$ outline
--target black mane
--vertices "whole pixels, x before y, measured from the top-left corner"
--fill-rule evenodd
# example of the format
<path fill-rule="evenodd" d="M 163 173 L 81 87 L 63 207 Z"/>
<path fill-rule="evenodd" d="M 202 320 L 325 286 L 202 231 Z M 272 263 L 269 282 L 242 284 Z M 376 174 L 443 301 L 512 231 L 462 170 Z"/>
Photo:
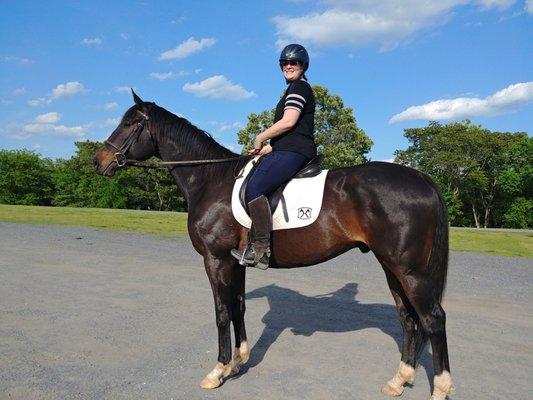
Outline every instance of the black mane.
<path fill-rule="evenodd" d="M 175 159 L 192 160 L 215 159 L 239 157 L 240 155 L 233 152 L 220 144 L 207 132 L 197 127 L 185 118 L 178 116 L 155 104 L 150 113 L 152 123 L 156 125 L 159 133 L 159 142 L 173 144 L 179 149 L 183 149 L 180 155 Z M 234 161 L 219 163 L 205 164 L 204 168 L 207 168 L 212 174 L 217 175 L 227 172 L 229 165 L 232 169 L 240 169 L 248 161 L 239 158 Z M 235 167 L 235 163 L 240 164 Z"/>
<path fill-rule="evenodd" d="M 185 118 L 176 115 L 159 106 L 154 105 L 151 115 L 154 122 L 159 125 L 159 129 L 162 135 L 161 139 L 165 140 L 169 140 L 177 144 L 181 148 L 190 150 L 192 154 L 196 158 L 208 159 L 236 157 L 239 155 L 226 148 L 214 140 L 212 136 L 207 132 L 197 127 Z"/>

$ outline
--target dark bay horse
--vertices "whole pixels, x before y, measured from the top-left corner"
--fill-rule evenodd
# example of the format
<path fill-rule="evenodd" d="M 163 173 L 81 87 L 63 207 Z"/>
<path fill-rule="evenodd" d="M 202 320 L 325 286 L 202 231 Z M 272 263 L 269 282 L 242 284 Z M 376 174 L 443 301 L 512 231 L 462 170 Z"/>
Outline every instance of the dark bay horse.
<path fill-rule="evenodd" d="M 323 262 L 355 247 L 373 252 L 383 269 L 398 312 L 403 331 L 403 342 L 400 366 L 394 376 L 382 388 L 383 393 L 392 396 L 402 395 L 405 382 L 413 383 L 418 354 L 428 338 L 433 349 L 434 381 L 433 400 L 444 400 L 452 390 L 445 325 L 445 313 L 440 304 L 446 281 L 448 258 L 448 233 L 447 212 L 440 190 L 429 177 L 411 168 L 385 162 L 371 162 L 358 166 L 331 170 L 327 176 L 322 209 L 317 220 L 307 227 L 288 230 L 277 230 L 272 233 L 272 268 L 290 268 L 307 266 Z M 231 208 L 231 196 L 235 172 L 241 169 L 247 161 L 220 145 L 209 135 L 186 120 L 171 113 L 153 103 L 144 102 L 133 92 L 135 104 L 124 115 L 120 123 L 94 157 L 94 165 L 98 173 L 112 177 L 116 170 L 126 164 L 126 159 L 142 161 L 154 156 L 164 161 L 236 158 L 225 163 L 206 163 L 194 166 L 168 167 L 188 203 L 188 229 L 194 248 L 202 255 L 214 297 L 219 348 L 218 363 L 200 384 L 205 388 L 217 388 L 228 375 L 237 373 L 240 365 L 248 360 L 249 354 L 244 320 L 245 308 L 245 267 L 239 265 L 229 252 L 233 247 L 244 248 L 247 241 L 247 230 L 234 219 Z M 235 354 L 231 355 L 231 324 L 235 334 Z"/>

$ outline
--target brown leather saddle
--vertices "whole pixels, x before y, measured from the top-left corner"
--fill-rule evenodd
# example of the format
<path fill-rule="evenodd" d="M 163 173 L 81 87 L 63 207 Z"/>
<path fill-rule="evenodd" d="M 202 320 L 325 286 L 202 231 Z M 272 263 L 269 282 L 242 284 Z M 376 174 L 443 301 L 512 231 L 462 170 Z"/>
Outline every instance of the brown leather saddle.
<path fill-rule="evenodd" d="M 289 179 L 268 196 L 271 211 L 273 214 L 279 204 L 281 201 L 285 221 L 288 222 L 289 220 L 286 203 L 283 194 L 284 189 L 290 180 Z M 292 179 L 313 177 L 319 175 L 322 170 L 322 167 L 320 163 L 321 159 L 319 155 L 309 161 L 296 175 L 291 178 Z M 262 157 L 255 161 L 253 166 L 248 174 L 245 178 L 239 192 L 239 199 L 244 209 L 249 213 L 248 207 L 245 201 L 245 194 L 248 181 L 261 161 Z"/>

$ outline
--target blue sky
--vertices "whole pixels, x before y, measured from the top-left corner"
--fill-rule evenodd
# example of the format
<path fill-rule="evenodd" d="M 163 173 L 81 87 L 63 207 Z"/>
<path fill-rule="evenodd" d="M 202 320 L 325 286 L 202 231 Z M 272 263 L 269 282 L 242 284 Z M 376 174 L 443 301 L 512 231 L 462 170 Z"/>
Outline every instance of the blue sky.
<path fill-rule="evenodd" d="M 369 157 L 375 160 L 391 159 L 395 150 L 407 147 L 402 129 L 426 125 L 429 119 L 448 122 L 467 118 L 492 130 L 531 132 L 533 124 L 533 0 L 411 0 L 237 1 L 231 2 L 209 1 L 190 2 L 178 1 L 68 1 L 32 2 L 20 1 L 3 3 L 0 21 L 0 149 L 26 148 L 51 158 L 72 156 L 76 139 L 104 140 L 115 127 L 118 119 L 133 102 L 126 88 L 133 87 L 142 98 L 186 117 L 226 146 L 238 152 L 237 131 L 246 124 L 248 114 L 274 107 L 284 83 L 277 61 L 281 47 L 290 41 L 304 44 L 312 54 L 308 76 L 311 83 L 323 85 L 343 98 L 345 105 L 353 108 L 359 125 L 375 142 Z"/>

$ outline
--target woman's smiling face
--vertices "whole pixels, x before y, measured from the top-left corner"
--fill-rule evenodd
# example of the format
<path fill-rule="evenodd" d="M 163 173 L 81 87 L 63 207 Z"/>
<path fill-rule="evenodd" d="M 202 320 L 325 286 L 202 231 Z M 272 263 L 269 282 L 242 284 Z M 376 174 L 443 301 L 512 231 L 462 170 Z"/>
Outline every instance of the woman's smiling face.
<path fill-rule="evenodd" d="M 297 61 L 284 61 L 279 62 L 282 69 L 284 76 L 287 81 L 294 81 L 299 79 L 303 73 L 303 66 L 301 62 Z"/>

